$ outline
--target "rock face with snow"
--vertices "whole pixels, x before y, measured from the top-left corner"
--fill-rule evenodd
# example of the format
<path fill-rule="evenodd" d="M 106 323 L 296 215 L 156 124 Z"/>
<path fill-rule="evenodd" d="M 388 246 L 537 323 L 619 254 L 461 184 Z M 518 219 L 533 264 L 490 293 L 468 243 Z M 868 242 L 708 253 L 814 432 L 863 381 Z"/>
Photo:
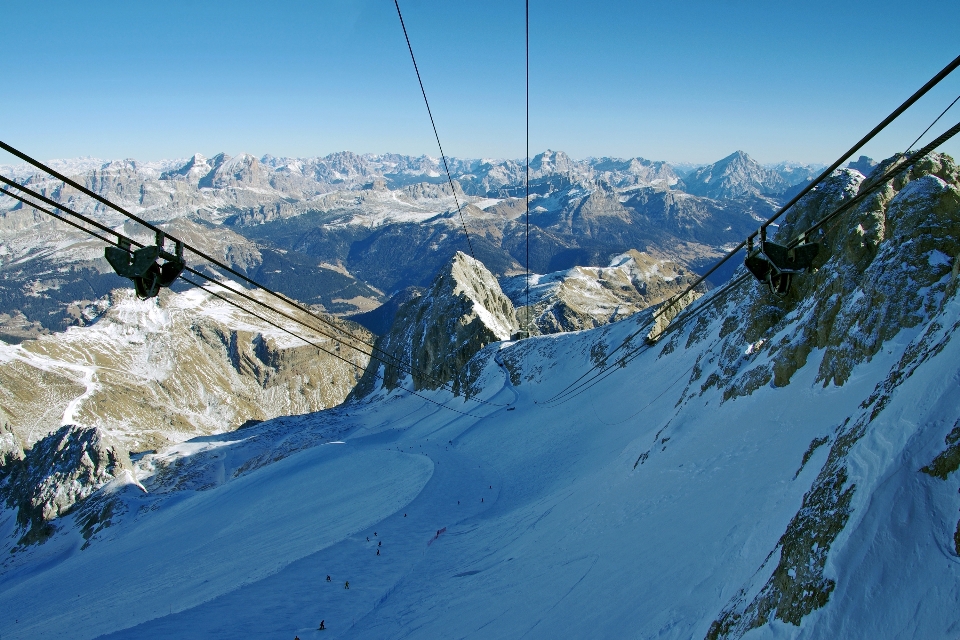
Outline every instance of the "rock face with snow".
<path fill-rule="evenodd" d="M 464 377 L 464 368 L 473 356 L 489 343 L 510 339 L 519 329 L 514 306 L 503 292 L 497 280 L 483 264 L 459 251 L 447 266 L 439 272 L 426 292 L 400 307 L 390 332 L 376 342 L 377 352 L 389 354 L 413 372 L 412 383 L 415 389 L 436 389 L 450 382 L 458 392 L 467 381 Z M 379 388 L 393 390 L 409 375 L 392 361 L 385 363 L 373 359 L 354 393 L 354 397 L 362 397 Z"/>
<path fill-rule="evenodd" d="M 23 546 L 12 508 L 0 507 L 0 610 L 18 612 L 14 623 L 0 616 L 0 634 L 32 637 L 164 637 L 183 628 L 196 637 L 302 636 L 324 619 L 331 633 L 354 637 L 502 637 L 823 638 L 955 638 L 957 629 L 960 449 L 960 178 L 954 161 L 935 153 L 849 211 L 814 238 L 824 246 L 812 272 L 799 275 L 783 299 L 748 277 L 709 292 L 673 319 L 654 345 L 643 339 L 651 311 L 587 331 L 547 335 L 480 348 L 466 364 L 472 396 L 423 387 L 417 396 L 400 390 L 311 415 L 282 417 L 236 431 L 182 442 L 134 460 L 131 482 L 112 480 L 54 522 L 57 529 L 42 544 Z M 404 309 L 447 329 L 428 345 L 394 328 L 395 344 L 413 351 L 457 347 L 449 338 L 464 310 L 477 316 L 482 273 L 460 256 L 443 282 Z M 837 172 L 789 213 L 777 239 L 783 242 L 871 185 L 853 169 Z M 87 523 L 110 520 L 110 529 L 92 529 L 84 551 L 78 543 Z M 14 440 L 3 438 L 10 459 L 24 459 Z M 458 304 L 455 289 L 471 290 Z"/>
<path fill-rule="evenodd" d="M 695 396 L 717 386 L 725 401 L 752 394 L 766 385 L 785 387 L 816 355 L 814 382 L 826 387 L 847 386 L 858 367 L 879 356 L 896 338 L 916 327 L 925 327 L 876 388 L 831 435 L 810 444 L 810 455 L 820 446 L 831 445 L 825 463 L 770 556 L 730 602 L 711 627 L 707 638 L 735 638 L 775 620 L 799 626 L 806 616 L 827 605 L 838 584 L 835 570 L 827 568 L 833 545 L 842 543 L 845 530 L 857 521 L 857 510 L 864 508 L 860 491 L 872 491 L 857 460 L 858 443 L 871 434 L 872 424 L 908 377 L 941 349 L 957 327 L 945 328 L 936 319 L 947 299 L 957 294 L 960 253 L 960 170 L 949 157 L 935 154 L 923 159 L 906 174 L 890 182 L 825 230 L 817 239 L 823 246 L 814 274 L 800 278 L 787 298 L 780 300 L 754 288 L 739 298 L 740 308 L 723 320 L 722 341 L 711 349 L 720 355 L 707 366 L 700 366 L 686 393 Z M 777 234 L 782 243 L 869 185 L 858 171 L 841 170 L 801 201 Z M 751 344 L 747 358 L 734 345 Z M 881 164 L 880 172 L 902 159 L 896 158 Z M 698 342 L 695 333 L 686 344 Z"/>
<path fill-rule="evenodd" d="M 0 499 L 16 512 L 17 523 L 21 536 L 18 543 L 22 545 L 42 542 L 54 532 L 52 521 L 71 512 L 74 507 L 124 470 L 130 470 L 131 464 L 126 452 L 121 448 L 108 444 L 99 428 L 66 425 L 37 442 L 25 454 L 9 460 L 2 467 L 3 475 L 0 479 Z"/>
<path fill-rule="evenodd" d="M 670 261 L 655 258 L 645 253 L 632 250 L 614 258 L 609 267 L 580 267 L 544 275 L 530 274 L 530 301 L 532 324 L 538 333 L 555 333 L 593 328 L 621 320 L 647 308 L 658 304 L 679 293 L 695 280 L 695 275 Z M 502 279 L 504 290 L 518 309 L 518 316 L 526 318 L 526 275 Z"/>

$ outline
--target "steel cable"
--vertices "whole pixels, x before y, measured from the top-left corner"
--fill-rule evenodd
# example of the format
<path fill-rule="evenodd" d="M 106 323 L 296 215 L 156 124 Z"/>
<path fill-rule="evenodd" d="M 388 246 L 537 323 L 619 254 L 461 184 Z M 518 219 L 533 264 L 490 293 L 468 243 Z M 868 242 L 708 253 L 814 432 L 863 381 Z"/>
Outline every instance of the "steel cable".
<path fill-rule="evenodd" d="M 414 66 L 417 77 L 440 152 L 443 163 L 455 201 L 460 218 L 464 234 L 467 240 L 471 256 L 476 259 L 473 249 L 471 240 L 465 222 L 445 155 L 442 148 L 436 126 L 415 58 L 399 5 L 398 0 L 395 0 L 395 4 L 411 58 Z"/>
<path fill-rule="evenodd" d="M 763 224 L 760 228 L 765 228 L 798 202 L 805 195 L 811 191 L 828 177 L 838 167 L 884 129 L 908 108 L 938 84 L 960 65 L 959 55 L 903 103 L 829 167 L 825 170 Z M 633 339 L 652 324 L 661 315 L 704 281 L 721 266 L 746 246 L 748 241 L 757 236 L 758 231 L 751 234 L 747 240 L 742 241 L 732 249 L 679 295 L 673 297 L 662 305 L 651 319 L 604 358 L 602 362 L 594 365 L 565 388 L 543 403 L 550 403 L 570 392 L 570 388 L 599 368 L 605 367 L 609 358 L 623 348 Z"/>

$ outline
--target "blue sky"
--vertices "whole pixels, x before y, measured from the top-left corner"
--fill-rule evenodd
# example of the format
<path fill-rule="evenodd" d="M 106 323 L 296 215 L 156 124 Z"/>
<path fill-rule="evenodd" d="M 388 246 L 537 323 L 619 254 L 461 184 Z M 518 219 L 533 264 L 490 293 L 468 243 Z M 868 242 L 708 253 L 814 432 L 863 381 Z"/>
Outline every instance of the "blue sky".
<path fill-rule="evenodd" d="M 248 2 L 47 2 L 35 0 L 4 6 L 5 26 L 0 52 L 8 73 L 0 109 L 2 139 L 42 159 L 87 156 L 149 160 L 219 152 L 309 156 L 341 150 L 438 155 L 392 0 L 348 0 Z M 531 152 L 560 148 L 575 157 L 614 156 L 710 163 L 740 148 L 761 161 L 831 162 L 960 52 L 960 2 L 752 2 L 735 0 L 675 3 L 531 0 Z M 523 0 L 402 0 L 402 9 L 446 153 L 458 157 L 523 157 L 524 151 Z M 959 70 L 865 152 L 881 158 L 905 148 L 960 91 Z M 929 135 L 933 136 L 960 120 L 959 103 Z M 960 155 L 960 142 L 952 142 L 945 150 Z"/>

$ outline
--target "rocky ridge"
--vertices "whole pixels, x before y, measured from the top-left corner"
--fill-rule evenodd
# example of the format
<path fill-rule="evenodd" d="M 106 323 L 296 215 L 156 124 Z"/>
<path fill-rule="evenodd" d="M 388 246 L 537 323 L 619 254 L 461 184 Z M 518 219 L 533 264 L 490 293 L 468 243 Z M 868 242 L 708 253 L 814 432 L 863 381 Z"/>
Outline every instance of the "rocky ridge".
<path fill-rule="evenodd" d="M 648 254 L 632 250 L 613 259 L 608 267 L 580 267 L 544 275 L 530 274 L 531 330 L 541 333 L 554 333 L 590 329 L 621 320 L 645 309 L 659 304 L 684 290 L 695 280 L 696 276 L 673 262 L 655 258 Z M 526 317 L 526 275 L 520 275 L 501 279 L 503 289 L 517 308 L 518 317 Z"/>
<path fill-rule="evenodd" d="M 381 389 L 390 392 L 410 377 L 414 389 L 436 389 L 451 382 L 455 394 L 467 389 L 470 379 L 467 364 L 475 354 L 488 344 L 511 339 L 519 328 L 514 307 L 491 272 L 479 261 L 459 252 L 447 266 L 437 274 L 431 286 L 421 295 L 415 297 L 401 306 L 390 332 L 378 339 L 376 345 L 378 350 L 396 357 L 411 374 L 392 363 L 372 361 L 353 394 L 353 398 L 363 398 Z"/>

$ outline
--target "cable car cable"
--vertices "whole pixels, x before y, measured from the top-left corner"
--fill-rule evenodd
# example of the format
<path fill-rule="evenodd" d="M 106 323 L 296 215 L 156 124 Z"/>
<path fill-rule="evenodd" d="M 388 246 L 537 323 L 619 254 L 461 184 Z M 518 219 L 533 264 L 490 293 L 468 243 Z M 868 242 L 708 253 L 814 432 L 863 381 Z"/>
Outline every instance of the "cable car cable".
<path fill-rule="evenodd" d="M 959 94 L 933 121 L 911 144 L 903 153 L 903 155 L 908 154 L 913 147 L 949 110 L 960 98 Z"/>
<path fill-rule="evenodd" d="M 762 230 L 767 227 L 817 185 L 825 179 L 844 162 L 878 134 L 905 111 L 946 77 L 960 65 L 960 55 L 953 60 L 937 74 L 892 112 L 886 118 L 867 134 L 842 156 L 802 190 L 776 213 L 761 225 Z M 758 235 L 759 230 L 748 237 L 752 239 Z"/>
<path fill-rule="evenodd" d="M 476 259 L 473 249 L 471 239 L 466 227 L 464 217 L 461 209 L 452 178 L 442 147 L 429 103 L 425 91 L 409 38 L 399 6 L 398 0 L 395 0 L 395 4 L 406 41 L 425 103 L 441 156 L 441 157 L 455 201 L 460 218 L 464 234 L 467 240 L 471 256 Z"/>
<path fill-rule="evenodd" d="M 959 55 L 911 96 L 827 169 L 825 170 L 763 224 L 760 228 L 765 228 L 798 202 L 805 195 L 811 191 L 831 174 L 838 167 L 884 129 L 908 108 L 938 84 L 960 65 Z M 747 245 L 748 240 L 752 240 L 760 231 L 756 231 L 726 254 L 682 293 L 668 300 L 661 308 L 660 315 L 670 306 L 674 304 L 704 281 L 722 265 Z M 654 318 L 649 323 L 630 336 L 600 363 L 594 365 L 581 376 L 552 398 L 544 402 L 551 402 L 566 393 L 568 389 L 597 369 L 606 366 L 607 359 L 625 346 L 653 322 Z"/>
<path fill-rule="evenodd" d="M 525 298 L 526 314 L 525 321 L 526 325 L 524 329 L 529 337 L 529 333 L 532 311 L 530 307 L 530 244 L 529 237 L 530 233 L 529 182 L 530 177 L 529 110 L 529 0 L 526 0 L 525 5 L 525 119 L 526 145 L 525 168 L 525 205 L 526 215 L 525 219 L 526 267 L 526 294 Z"/>

